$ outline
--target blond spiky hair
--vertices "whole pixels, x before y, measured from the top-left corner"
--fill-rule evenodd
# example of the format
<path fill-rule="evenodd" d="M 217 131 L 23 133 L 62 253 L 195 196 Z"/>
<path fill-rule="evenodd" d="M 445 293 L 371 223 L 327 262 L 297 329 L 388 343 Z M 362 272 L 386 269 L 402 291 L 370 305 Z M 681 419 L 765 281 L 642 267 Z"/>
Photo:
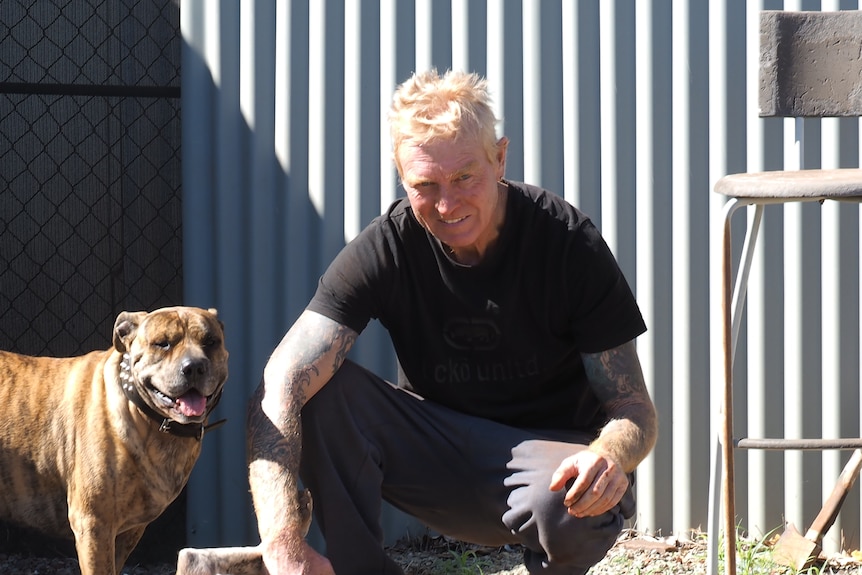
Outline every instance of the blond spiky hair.
<path fill-rule="evenodd" d="M 491 108 L 487 81 L 476 74 L 449 70 L 441 77 L 435 69 L 415 74 L 399 86 L 394 95 L 389 117 L 394 159 L 400 174 L 401 170 L 397 152 L 404 142 L 423 144 L 442 139 L 474 138 L 485 148 L 489 161 L 494 161 L 496 156 L 496 128 L 497 120 Z"/>

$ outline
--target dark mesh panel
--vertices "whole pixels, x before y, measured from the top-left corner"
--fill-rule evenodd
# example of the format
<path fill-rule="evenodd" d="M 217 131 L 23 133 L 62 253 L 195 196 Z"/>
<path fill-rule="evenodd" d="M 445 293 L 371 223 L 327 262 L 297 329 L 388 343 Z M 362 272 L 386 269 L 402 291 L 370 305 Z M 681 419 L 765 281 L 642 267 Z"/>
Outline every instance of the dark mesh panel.
<path fill-rule="evenodd" d="M 175 3 L 160 1 L 67 2 L 4 0 L 0 3 L 0 282 L 0 348 L 34 354 L 70 355 L 108 346 L 114 319 L 119 311 L 146 309 L 182 303 L 180 121 L 180 59 L 179 10 Z"/>
<path fill-rule="evenodd" d="M 0 0 L 0 349 L 35 355 L 72 355 L 109 347 L 115 317 L 121 310 L 143 310 L 182 303 L 182 255 L 180 71 L 181 45 L 178 4 L 167 0 Z M 185 539 L 185 493 L 147 531 L 133 558 L 174 560 Z M 0 525 L 0 544 L 8 543 L 7 552 L 20 549 L 14 532 Z M 43 553 L 57 548 L 25 534 L 23 538 Z"/>

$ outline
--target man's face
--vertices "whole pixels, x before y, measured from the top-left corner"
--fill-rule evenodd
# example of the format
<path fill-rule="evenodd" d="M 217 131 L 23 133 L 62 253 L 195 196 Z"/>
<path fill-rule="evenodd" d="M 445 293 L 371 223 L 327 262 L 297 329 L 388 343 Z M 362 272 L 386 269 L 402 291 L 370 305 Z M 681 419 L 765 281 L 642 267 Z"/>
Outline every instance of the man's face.
<path fill-rule="evenodd" d="M 496 160 L 490 162 L 483 147 L 473 139 L 464 137 L 463 141 L 442 140 L 423 145 L 407 142 L 401 145 L 398 152 L 402 173 L 402 183 L 414 213 L 428 231 L 451 249 L 456 259 L 462 263 L 477 264 L 498 235 L 505 213 L 505 195 L 498 186 L 498 180 L 503 176 L 507 141 L 500 139 Z"/>

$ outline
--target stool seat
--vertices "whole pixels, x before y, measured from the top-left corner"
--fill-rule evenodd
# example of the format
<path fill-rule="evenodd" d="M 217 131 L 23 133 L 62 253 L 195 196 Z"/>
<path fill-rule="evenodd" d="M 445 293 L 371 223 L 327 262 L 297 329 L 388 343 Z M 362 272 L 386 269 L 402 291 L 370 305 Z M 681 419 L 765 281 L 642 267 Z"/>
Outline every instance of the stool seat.
<path fill-rule="evenodd" d="M 734 174 L 723 177 L 715 183 L 714 191 L 723 195 L 736 198 L 768 199 L 773 198 L 785 200 L 792 199 L 813 201 L 822 199 L 851 200 L 862 201 L 862 169 L 847 168 L 845 169 L 818 169 L 787 171 L 772 171 Z"/>

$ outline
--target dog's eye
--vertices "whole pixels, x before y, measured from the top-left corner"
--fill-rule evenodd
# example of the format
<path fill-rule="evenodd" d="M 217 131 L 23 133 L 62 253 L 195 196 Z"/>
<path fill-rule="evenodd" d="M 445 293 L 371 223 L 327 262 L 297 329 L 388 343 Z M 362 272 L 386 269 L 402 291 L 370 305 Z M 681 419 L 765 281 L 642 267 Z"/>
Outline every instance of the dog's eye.
<path fill-rule="evenodd" d="M 165 340 L 159 340 L 152 342 L 152 345 L 159 348 L 163 350 L 167 350 L 170 349 L 171 345 L 169 341 Z"/>
<path fill-rule="evenodd" d="M 207 348 L 211 348 L 216 347 L 220 344 L 220 339 L 210 336 L 208 336 L 203 340 L 202 345 Z"/>

